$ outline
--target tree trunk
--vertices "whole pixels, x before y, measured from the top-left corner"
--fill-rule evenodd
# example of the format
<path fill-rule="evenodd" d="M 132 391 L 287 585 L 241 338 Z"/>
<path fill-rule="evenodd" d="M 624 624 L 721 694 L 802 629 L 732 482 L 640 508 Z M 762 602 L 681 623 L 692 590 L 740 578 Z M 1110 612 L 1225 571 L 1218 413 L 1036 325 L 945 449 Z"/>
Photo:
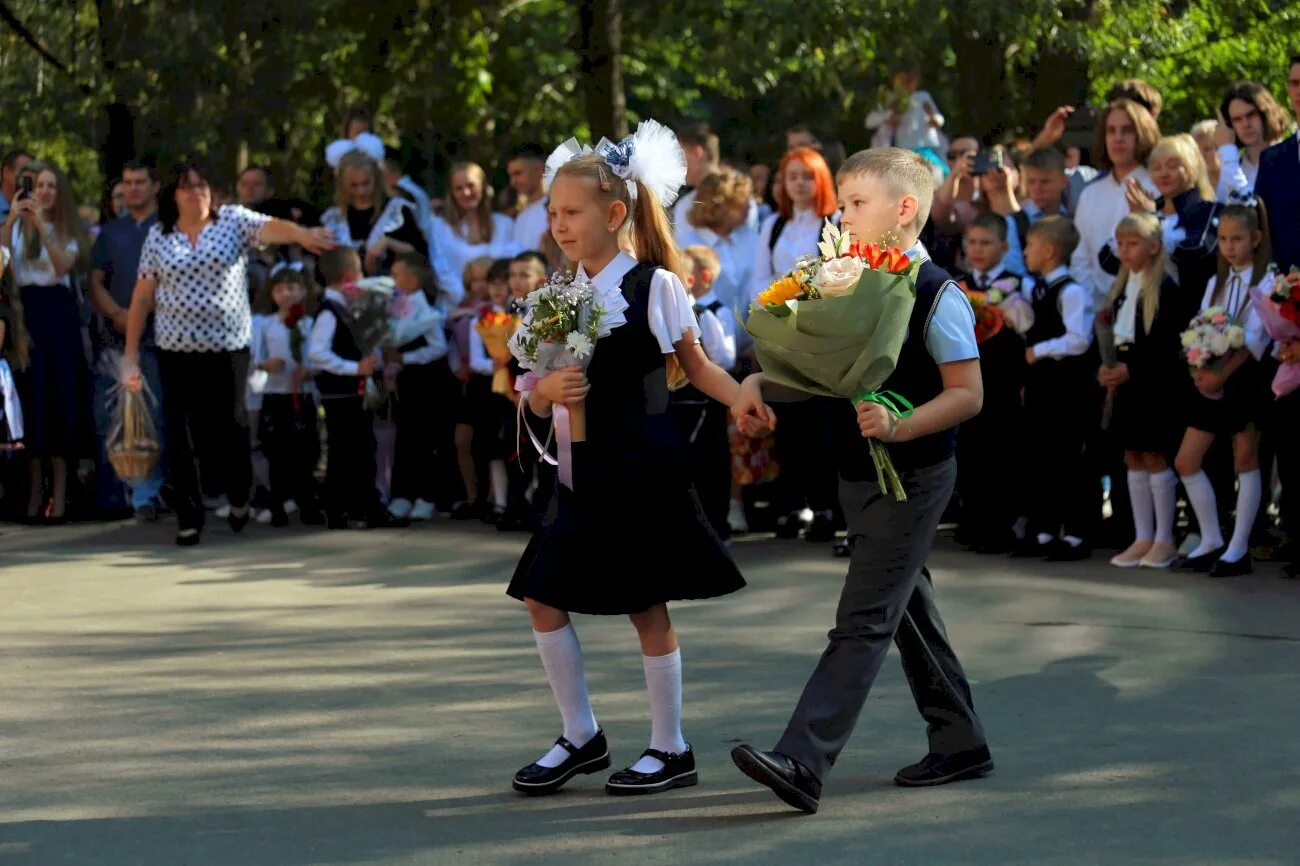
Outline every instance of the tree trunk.
<path fill-rule="evenodd" d="M 608 136 L 618 141 L 627 134 L 626 100 L 622 73 L 621 40 L 622 17 L 621 0 L 584 0 L 580 7 L 580 66 L 586 86 L 586 114 L 592 137 Z"/>

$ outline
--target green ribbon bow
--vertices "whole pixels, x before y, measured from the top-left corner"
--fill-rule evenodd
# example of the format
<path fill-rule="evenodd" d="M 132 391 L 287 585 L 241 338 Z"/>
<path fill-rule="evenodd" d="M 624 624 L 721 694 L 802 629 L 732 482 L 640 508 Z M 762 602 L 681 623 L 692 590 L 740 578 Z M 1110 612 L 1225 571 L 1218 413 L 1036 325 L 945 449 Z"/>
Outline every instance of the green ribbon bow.
<path fill-rule="evenodd" d="M 909 417 L 914 409 L 913 404 L 904 397 L 892 391 L 865 391 L 852 398 L 852 402 L 855 406 L 864 403 L 874 403 L 883 406 L 900 419 Z"/>
<path fill-rule="evenodd" d="M 879 487 L 883 494 L 892 495 L 895 500 L 901 502 L 907 501 L 907 496 L 884 443 L 873 438 L 868 440 L 869 448 L 876 471 Z M 861 393 L 851 400 L 855 406 L 864 403 L 874 403 L 882 406 L 900 419 L 910 417 L 914 408 L 913 404 L 905 398 L 893 391 L 867 391 Z"/>

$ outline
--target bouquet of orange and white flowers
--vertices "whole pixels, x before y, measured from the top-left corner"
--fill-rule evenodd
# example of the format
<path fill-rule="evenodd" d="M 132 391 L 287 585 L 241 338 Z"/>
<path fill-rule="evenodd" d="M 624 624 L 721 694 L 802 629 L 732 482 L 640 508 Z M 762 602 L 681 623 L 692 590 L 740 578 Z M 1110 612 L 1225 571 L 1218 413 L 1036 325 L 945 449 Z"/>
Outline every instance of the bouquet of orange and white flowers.
<path fill-rule="evenodd" d="M 508 343 L 519 325 L 519 317 L 507 312 L 498 310 L 490 310 L 481 315 L 475 327 L 483 342 L 485 351 L 499 365 L 503 365 L 513 357 Z M 514 392 L 509 369 L 504 366 L 498 366 L 494 373 L 491 388 L 492 392 L 509 398 Z"/>
<path fill-rule="evenodd" d="M 775 282 L 758 297 L 747 324 L 765 380 L 813 394 L 881 404 L 902 418 L 911 412 L 905 396 L 877 391 L 893 371 L 905 339 L 916 293 L 915 276 L 918 265 L 897 247 L 860 242 L 827 221 L 817 255 L 799 259 L 794 270 Z M 880 488 L 900 501 L 907 499 L 885 444 L 873 439 L 868 441 Z"/>

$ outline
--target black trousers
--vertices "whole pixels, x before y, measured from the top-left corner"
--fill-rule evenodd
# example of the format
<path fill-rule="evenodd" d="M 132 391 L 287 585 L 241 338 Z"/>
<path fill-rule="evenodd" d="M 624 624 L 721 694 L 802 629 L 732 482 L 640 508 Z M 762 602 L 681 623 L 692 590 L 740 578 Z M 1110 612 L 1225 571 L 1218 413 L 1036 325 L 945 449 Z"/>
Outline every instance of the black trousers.
<path fill-rule="evenodd" d="M 951 754 L 985 745 L 985 734 L 975 712 L 968 680 L 948 640 L 925 563 L 943 511 L 953 491 L 956 474 L 954 459 L 934 466 L 900 473 L 909 500 L 903 503 L 881 493 L 876 480 L 840 483 L 841 502 L 848 522 L 852 555 L 829 643 L 808 682 L 776 750 L 801 762 L 823 781 L 848 740 L 892 641 L 896 644 L 918 710 L 927 721 L 930 752 Z"/>
<path fill-rule="evenodd" d="M 326 424 L 326 472 L 324 490 L 324 507 L 331 517 L 350 516 L 356 519 L 367 519 L 379 510 L 379 497 L 376 485 L 376 442 L 374 436 L 372 412 L 364 407 L 364 398 L 359 396 L 331 397 L 322 398 Z"/>
<path fill-rule="evenodd" d="M 428 364 L 404 366 L 397 378 L 396 437 L 392 487 L 394 498 L 421 499 L 431 503 L 450 503 L 456 495 L 446 482 L 448 467 L 455 469 L 454 434 L 459 387 L 445 360 L 441 359 Z"/>
<path fill-rule="evenodd" d="M 309 395 L 298 395 L 298 410 L 294 409 L 292 395 L 267 394 L 262 398 L 261 423 L 263 449 L 268 459 L 272 501 L 281 508 L 286 501 L 292 499 L 305 511 L 315 510 L 320 496 L 314 473 L 321 453 L 315 399 Z"/>
<path fill-rule="evenodd" d="M 249 363 L 249 350 L 217 352 L 183 352 L 159 350 L 158 356 L 164 396 L 162 406 L 168 438 L 169 471 L 180 530 L 203 529 L 205 513 L 202 504 L 197 463 L 201 462 L 205 474 L 221 479 L 231 507 L 240 508 L 248 504 L 251 482 L 250 441 L 248 417 L 245 402 Z"/>
<path fill-rule="evenodd" d="M 781 418 L 775 434 L 775 452 L 781 469 L 778 483 L 778 513 L 787 513 L 807 507 L 818 512 L 835 509 L 838 473 L 834 463 L 832 423 L 834 407 L 831 401 L 839 398 L 816 397 L 809 399 L 783 404 Z"/>
<path fill-rule="evenodd" d="M 969 545 L 993 543 L 1009 544 L 1013 538 L 1013 527 L 1023 506 L 1023 482 L 1019 462 L 1001 457 L 1002 449 L 1011 432 L 1019 429 L 1022 413 L 1019 406 L 1010 404 L 997 405 L 986 402 L 981 415 L 961 425 L 956 448 L 958 471 L 957 488 L 961 502 L 960 525 L 958 534 L 960 543 Z"/>
<path fill-rule="evenodd" d="M 1060 361 L 1045 360 L 1032 367 L 1025 390 L 1025 418 L 1029 441 L 1029 533 L 1057 536 L 1063 533 L 1088 540 L 1092 538 L 1100 511 L 1100 486 L 1096 467 L 1086 459 L 1085 444 L 1092 436 L 1094 413 L 1090 402 L 1096 391 L 1079 364 L 1073 369 Z"/>
<path fill-rule="evenodd" d="M 727 430 L 728 408 L 714 401 L 710 400 L 700 403 L 674 403 L 669 407 L 687 453 L 690 475 L 706 517 L 721 539 L 730 538 L 730 529 L 727 519 L 730 501 L 731 465 L 729 440 Z"/>

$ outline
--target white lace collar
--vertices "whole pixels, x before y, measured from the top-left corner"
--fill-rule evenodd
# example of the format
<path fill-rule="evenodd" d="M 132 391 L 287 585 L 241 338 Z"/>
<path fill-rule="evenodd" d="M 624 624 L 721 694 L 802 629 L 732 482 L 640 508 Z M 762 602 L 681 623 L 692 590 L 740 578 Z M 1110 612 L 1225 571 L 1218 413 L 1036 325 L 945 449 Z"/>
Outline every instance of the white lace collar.
<path fill-rule="evenodd" d="M 637 264 L 636 260 L 625 252 L 621 252 L 593 277 L 588 276 L 584 267 L 580 262 L 575 277 L 587 280 L 592 286 L 596 301 L 605 311 L 606 323 L 611 329 L 627 323 L 624 314 L 629 305 L 621 289 L 622 280 Z"/>

